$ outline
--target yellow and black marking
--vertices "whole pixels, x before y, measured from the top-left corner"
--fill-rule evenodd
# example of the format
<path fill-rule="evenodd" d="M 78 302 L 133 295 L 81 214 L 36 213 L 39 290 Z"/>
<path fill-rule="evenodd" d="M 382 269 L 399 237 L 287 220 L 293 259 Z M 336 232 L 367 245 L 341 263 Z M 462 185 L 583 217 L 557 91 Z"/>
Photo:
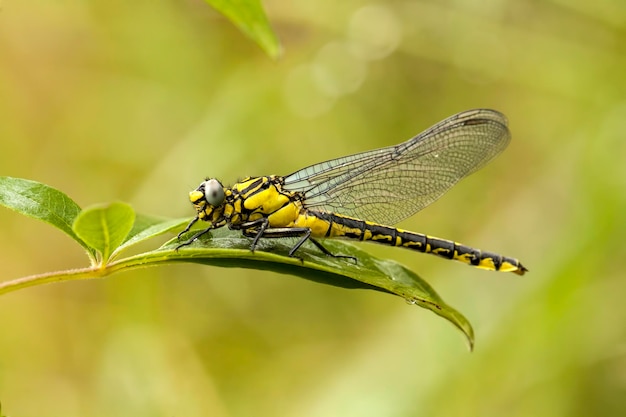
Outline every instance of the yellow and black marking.
<path fill-rule="evenodd" d="M 198 214 L 179 236 L 200 219 L 211 224 L 178 247 L 187 246 L 203 234 L 213 229 L 225 226 L 242 231 L 244 235 L 252 238 L 251 251 L 255 248 L 261 238 L 300 237 L 289 253 L 291 257 L 308 239 L 326 254 L 335 257 L 315 239 L 339 238 L 374 242 L 391 246 L 402 247 L 455 260 L 483 269 L 510 272 L 522 275 L 528 270 L 516 259 L 479 250 L 451 241 L 399 229 L 381 224 L 385 222 L 393 224 L 429 205 L 462 178 L 482 167 L 505 148 L 510 138 L 505 117 L 494 110 L 479 109 L 458 114 L 443 121 L 410 140 L 399 145 L 336 159 L 308 167 L 285 177 L 276 176 L 248 177 L 227 188 L 215 179 L 208 179 L 189 195 Z"/>
<path fill-rule="evenodd" d="M 456 260 L 483 269 L 523 274 L 526 270 L 517 259 L 507 257 L 490 252 L 486 252 L 455 242 L 426 235 L 412 232 L 361 220 L 333 214 L 331 213 L 311 213 L 328 227 L 324 237 L 329 238 L 345 238 L 363 241 L 370 241 L 390 246 L 403 247 L 425 253 L 430 253 L 448 259 Z"/>

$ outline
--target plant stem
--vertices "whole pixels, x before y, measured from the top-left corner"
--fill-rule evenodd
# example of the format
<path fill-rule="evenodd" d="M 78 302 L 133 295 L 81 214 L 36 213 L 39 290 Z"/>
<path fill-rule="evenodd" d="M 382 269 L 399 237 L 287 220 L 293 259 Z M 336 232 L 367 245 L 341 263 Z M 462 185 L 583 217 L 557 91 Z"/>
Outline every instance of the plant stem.
<path fill-rule="evenodd" d="M 49 283 L 76 280 L 92 279 L 101 278 L 119 271 L 151 266 L 164 262 L 178 254 L 173 255 L 170 253 L 156 253 L 148 255 L 143 254 L 113 262 L 105 266 L 98 266 L 37 274 L 19 278 L 0 283 L 0 295 L 21 289 Z"/>
<path fill-rule="evenodd" d="M 29 287 L 48 283 L 65 281 L 67 280 L 90 279 L 98 278 L 107 274 L 104 270 L 99 268 L 91 267 L 87 268 L 50 272 L 41 274 L 37 274 L 19 278 L 0 283 L 0 295 L 10 292 Z"/>

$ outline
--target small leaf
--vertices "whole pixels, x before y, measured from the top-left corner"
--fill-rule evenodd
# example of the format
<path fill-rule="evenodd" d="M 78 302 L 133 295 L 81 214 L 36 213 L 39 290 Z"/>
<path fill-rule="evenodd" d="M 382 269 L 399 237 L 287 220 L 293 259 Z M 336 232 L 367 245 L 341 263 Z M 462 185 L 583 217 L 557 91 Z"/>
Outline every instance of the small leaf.
<path fill-rule="evenodd" d="M 123 250 L 131 246 L 140 242 L 165 233 L 171 230 L 180 228 L 189 222 L 190 218 L 168 219 L 170 220 L 143 215 L 138 213 L 136 216 L 135 221 L 131 230 L 124 241 L 114 252 L 112 256 L 114 256 Z"/>
<path fill-rule="evenodd" d="M 269 270 L 285 274 L 289 274 L 317 282 L 345 288 L 372 289 L 400 296 L 408 302 L 430 310 L 449 321 L 464 333 L 472 349 L 474 337 L 472 326 L 463 315 L 445 303 L 432 287 L 413 272 L 395 261 L 379 259 L 349 243 L 328 239 L 323 241 L 323 245 L 333 253 L 358 258 L 356 263 L 348 259 L 328 257 L 312 245 L 304 245 L 295 254 L 303 259 L 289 257 L 288 253 L 295 240 L 291 239 L 261 239 L 254 253 L 249 250 L 251 240 L 244 237 L 238 232 L 224 229 L 215 230 L 203 236 L 188 246 L 182 247 L 172 255 L 162 259 L 162 261 L 185 261 L 217 266 Z M 194 233 L 187 233 L 180 241 L 174 239 L 152 254 L 157 254 L 178 247 L 185 237 L 189 238 Z"/>
<path fill-rule="evenodd" d="M 118 248 L 122 243 L 131 230 L 135 219 L 135 213 L 130 205 L 118 202 L 105 205 L 94 206 L 84 210 L 78 215 L 73 224 L 73 230 L 77 235 L 100 253 L 102 262 L 106 263 L 114 250 Z"/>
<path fill-rule="evenodd" d="M 281 53 L 281 48 L 278 39 L 272 30 L 261 4 L 260 0 L 204 0 L 218 11 L 224 15 L 249 37 L 253 40 L 269 55 L 273 58 L 277 58 Z"/>
<path fill-rule="evenodd" d="M 71 198 L 57 189 L 35 181 L 9 177 L 0 177 L 0 204 L 27 216 L 43 221 L 52 225 L 63 231 L 83 246 L 93 258 L 94 252 L 73 230 L 71 226 L 82 209 Z"/>

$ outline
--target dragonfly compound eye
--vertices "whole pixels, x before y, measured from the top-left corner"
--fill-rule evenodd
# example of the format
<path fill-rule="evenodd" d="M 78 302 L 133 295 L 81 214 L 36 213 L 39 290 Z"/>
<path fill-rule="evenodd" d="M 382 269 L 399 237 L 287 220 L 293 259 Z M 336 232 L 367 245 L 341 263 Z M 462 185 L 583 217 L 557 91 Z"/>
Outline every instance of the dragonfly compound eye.
<path fill-rule="evenodd" d="M 216 207 L 220 206 L 223 202 L 225 197 L 224 190 L 222 185 L 217 179 L 211 179 L 204 182 L 204 195 L 206 200 L 211 206 Z"/>

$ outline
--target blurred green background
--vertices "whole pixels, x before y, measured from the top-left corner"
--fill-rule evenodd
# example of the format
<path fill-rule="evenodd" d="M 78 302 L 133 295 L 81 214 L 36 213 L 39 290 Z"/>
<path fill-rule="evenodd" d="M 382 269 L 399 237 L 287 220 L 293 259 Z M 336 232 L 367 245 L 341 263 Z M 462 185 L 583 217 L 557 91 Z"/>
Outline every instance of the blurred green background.
<path fill-rule="evenodd" d="M 141 213 L 176 217 L 194 214 L 186 195 L 207 175 L 231 183 L 246 175 L 286 174 L 312 163 L 402 141 L 455 112 L 478 107 L 496 108 L 508 115 L 514 139 L 504 155 L 401 226 L 519 258 L 531 271 L 526 276 L 492 273 L 397 249 L 366 245 L 368 251 L 403 262 L 435 286 L 444 299 L 469 317 L 476 331 L 476 352 L 469 354 L 461 334 L 448 323 L 395 297 L 367 291 L 349 291 L 261 271 L 233 270 L 187 265 L 148 269 L 94 281 L 48 285 L 9 294 L 0 298 L 0 403 L 8 416 L 361 416 L 626 416 L 626 128 L 626 3 L 620 0 L 420 1 L 267 1 L 263 3 L 286 52 L 274 62 L 230 23 L 199 0 L 149 2 L 3 1 L 0 19 L 0 174 L 37 180 L 62 190 L 82 206 L 118 200 L 130 202 Z M 3 279 L 87 265 L 82 249 L 60 231 L 2 208 L 0 212 L 0 261 Z"/>

